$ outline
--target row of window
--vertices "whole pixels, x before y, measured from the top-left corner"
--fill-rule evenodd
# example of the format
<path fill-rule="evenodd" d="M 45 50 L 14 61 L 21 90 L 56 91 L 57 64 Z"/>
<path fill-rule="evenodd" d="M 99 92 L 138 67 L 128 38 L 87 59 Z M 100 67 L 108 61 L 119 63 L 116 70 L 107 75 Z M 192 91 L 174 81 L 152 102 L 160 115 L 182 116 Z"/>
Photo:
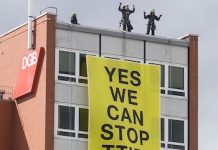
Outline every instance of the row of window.
<path fill-rule="evenodd" d="M 87 76 L 86 55 L 94 55 L 96 54 L 86 53 L 82 53 L 77 51 L 73 51 L 59 50 L 57 54 L 58 62 L 58 67 L 57 80 L 66 82 L 78 83 L 76 84 L 84 85 L 88 83 L 87 78 Z M 187 71 L 186 67 L 182 66 L 176 66 L 167 64 L 163 64 L 156 62 L 149 62 L 149 64 L 160 65 L 161 71 L 161 94 L 166 95 L 173 95 L 187 97 Z M 132 61 L 140 63 L 143 63 L 139 60 L 138 60 L 130 58 L 123 59 L 127 61 Z M 118 59 L 122 59 L 122 58 L 111 56 L 104 56 L 108 58 Z"/>
<path fill-rule="evenodd" d="M 56 104 L 55 113 L 56 111 L 55 122 L 55 135 L 60 137 L 63 138 L 78 139 L 83 140 L 88 138 L 88 108 L 83 106 L 73 105 L 60 104 Z M 161 118 L 161 145 L 162 149 L 169 148 L 173 149 L 186 150 L 187 148 L 186 138 L 187 136 L 187 125 L 186 120 L 174 119 L 164 117 L 166 118 Z"/>

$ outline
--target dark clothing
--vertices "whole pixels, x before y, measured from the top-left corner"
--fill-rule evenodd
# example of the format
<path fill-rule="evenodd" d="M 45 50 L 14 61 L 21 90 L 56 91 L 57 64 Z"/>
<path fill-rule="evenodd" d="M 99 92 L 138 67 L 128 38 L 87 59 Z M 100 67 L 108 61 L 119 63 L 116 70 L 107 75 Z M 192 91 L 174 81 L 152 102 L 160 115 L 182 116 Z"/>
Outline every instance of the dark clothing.
<path fill-rule="evenodd" d="M 147 29 L 147 34 L 149 34 L 151 29 L 152 32 L 152 35 L 154 35 L 154 32 L 156 28 L 155 21 L 155 20 L 159 21 L 161 16 L 158 17 L 154 14 L 150 13 L 149 15 L 144 14 L 144 19 L 150 19 L 148 20 Z"/>
<path fill-rule="evenodd" d="M 128 30 L 130 33 L 133 28 L 130 21 L 129 16 L 131 13 L 134 13 L 135 9 L 133 6 L 133 10 L 127 9 L 124 7 L 121 9 L 121 5 L 120 5 L 118 10 L 121 12 L 122 12 L 122 18 L 120 24 L 124 25 L 123 26 L 123 30 L 126 31 L 126 26 Z"/>
<path fill-rule="evenodd" d="M 76 16 L 72 16 L 71 19 L 71 23 L 74 24 L 78 24 L 77 17 Z"/>
<path fill-rule="evenodd" d="M 130 33 L 133 28 L 131 24 L 130 20 L 121 19 L 120 25 L 123 25 L 123 30 L 126 31 L 126 26 L 127 28 Z"/>

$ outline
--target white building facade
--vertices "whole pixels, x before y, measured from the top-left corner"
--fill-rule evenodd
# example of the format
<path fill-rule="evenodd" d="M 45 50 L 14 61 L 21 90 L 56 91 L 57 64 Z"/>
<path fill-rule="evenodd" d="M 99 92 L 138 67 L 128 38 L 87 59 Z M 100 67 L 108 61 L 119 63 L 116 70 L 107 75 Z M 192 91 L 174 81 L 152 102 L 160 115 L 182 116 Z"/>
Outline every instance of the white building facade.
<path fill-rule="evenodd" d="M 114 59 L 119 59 L 129 61 L 133 61 L 137 63 L 155 64 L 161 66 L 161 137 L 160 146 L 162 150 L 189 150 L 189 135 L 191 132 L 189 129 L 189 114 L 192 109 L 191 109 L 189 101 L 189 60 L 190 40 L 182 39 L 182 40 L 159 37 L 113 30 L 108 30 L 83 26 L 72 25 L 60 23 L 57 23 L 56 28 L 55 70 L 55 111 L 54 134 L 54 150 L 88 150 L 88 93 L 86 65 L 86 55 L 93 55 L 101 57 L 106 57 Z M 95 121 L 99 121 L 97 117 Z"/>

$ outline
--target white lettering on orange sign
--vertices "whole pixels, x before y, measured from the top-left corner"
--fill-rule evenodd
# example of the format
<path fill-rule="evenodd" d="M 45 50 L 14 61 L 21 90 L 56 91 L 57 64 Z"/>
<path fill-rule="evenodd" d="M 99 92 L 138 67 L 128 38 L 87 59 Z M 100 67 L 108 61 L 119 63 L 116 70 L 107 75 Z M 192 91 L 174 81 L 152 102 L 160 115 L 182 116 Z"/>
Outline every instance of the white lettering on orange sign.
<path fill-rule="evenodd" d="M 22 70 L 23 70 L 36 64 L 37 62 L 37 52 L 34 52 L 28 55 L 23 57 L 22 60 Z"/>

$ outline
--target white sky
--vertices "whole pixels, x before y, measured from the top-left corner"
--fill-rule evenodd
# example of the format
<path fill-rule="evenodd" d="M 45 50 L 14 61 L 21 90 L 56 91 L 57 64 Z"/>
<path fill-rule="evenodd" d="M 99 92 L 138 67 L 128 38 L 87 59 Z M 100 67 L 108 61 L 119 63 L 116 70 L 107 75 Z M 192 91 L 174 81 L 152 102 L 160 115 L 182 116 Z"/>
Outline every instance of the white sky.
<path fill-rule="evenodd" d="M 218 52 L 217 48 L 218 38 L 217 39 L 218 31 L 218 20 L 217 16 L 218 8 L 218 1 L 212 0 L 147 0 L 77 0 L 38 0 L 33 2 L 33 15 L 37 16 L 41 10 L 48 6 L 53 6 L 58 8 L 58 20 L 69 22 L 72 11 L 77 12 L 79 23 L 85 25 L 97 27 L 102 27 L 112 29 L 118 29 L 119 22 L 121 18 L 121 13 L 117 10 L 120 2 L 124 3 L 129 2 L 131 10 L 134 3 L 136 9 L 135 13 L 131 15 L 130 19 L 134 28 L 132 32 L 145 33 L 147 20 L 143 20 L 143 11 L 149 12 L 153 7 L 156 11 L 156 15 L 162 14 L 163 16 L 160 21 L 156 23 L 157 26 L 156 35 L 165 37 L 178 38 L 188 33 L 199 34 L 199 150 L 213 150 L 217 149 L 218 137 L 217 135 L 218 131 L 218 111 L 217 107 L 218 93 L 218 67 L 215 65 L 218 64 Z M 15 27 L 20 25 L 27 21 L 27 0 L 0 0 L 0 35 L 10 30 Z"/>

